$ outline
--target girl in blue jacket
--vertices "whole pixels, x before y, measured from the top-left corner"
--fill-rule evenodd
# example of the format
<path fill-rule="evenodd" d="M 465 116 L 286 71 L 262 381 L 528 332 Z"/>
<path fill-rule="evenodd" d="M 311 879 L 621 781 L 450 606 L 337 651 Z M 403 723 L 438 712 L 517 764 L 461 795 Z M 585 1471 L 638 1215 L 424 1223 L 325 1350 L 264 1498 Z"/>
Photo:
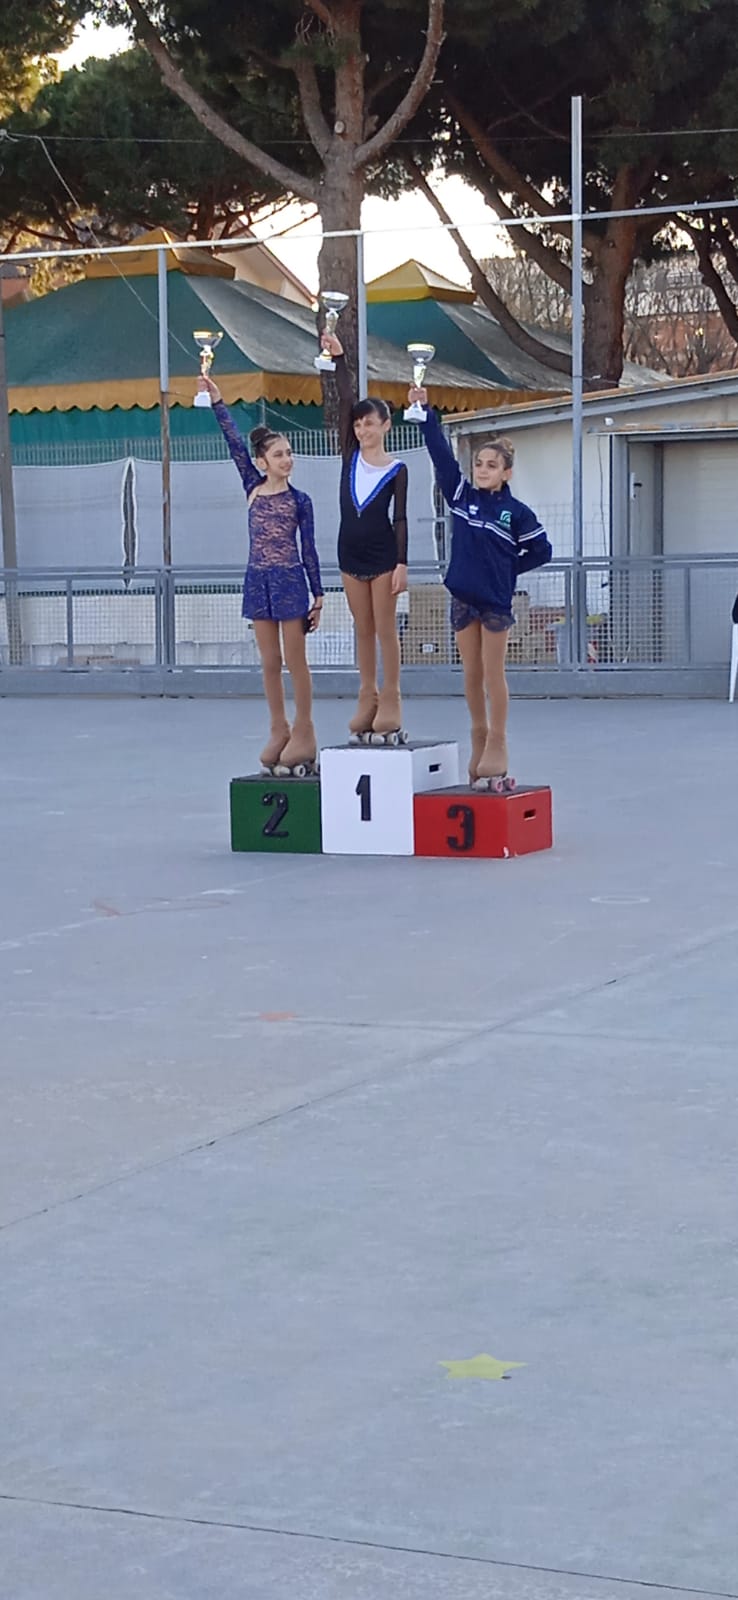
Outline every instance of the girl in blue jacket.
<path fill-rule="evenodd" d="M 464 478 L 440 424 L 428 402 L 426 389 L 413 386 L 409 392 L 410 403 L 419 400 L 426 408 L 426 420 L 420 424 L 439 485 L 452 513 L 452 548 L 445 583 L 452 597 L 451 618 L 464 671 L 465 693 L 471 719 L 472 752 L 469 768 L 469 782 L 481 788 L 509 789 L 506 733 L 509 695 L 504 671 L 509 630 L 514 622 L 511 605 L 519 573 L 547 564 L 553 554 L 546 534 L 534 512 L 511 495 L 509 484 L 514 462 L 514 448 L 508 439 L 494 438 L 479 445 L 474 452 L 473 483 Z"/>

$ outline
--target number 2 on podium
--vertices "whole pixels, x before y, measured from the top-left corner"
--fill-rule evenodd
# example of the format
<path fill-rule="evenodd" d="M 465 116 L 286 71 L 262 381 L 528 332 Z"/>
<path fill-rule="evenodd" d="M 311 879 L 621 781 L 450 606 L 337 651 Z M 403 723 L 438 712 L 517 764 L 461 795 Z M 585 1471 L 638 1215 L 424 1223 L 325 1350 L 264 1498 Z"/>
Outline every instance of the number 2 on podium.
<path fill-rule="evenodd" d="M 360 799 L 361 811 L 361 822 L 371 822 L 371 779 L 369 774 L 363 774 L 358 781 L 355 792 Z"/>

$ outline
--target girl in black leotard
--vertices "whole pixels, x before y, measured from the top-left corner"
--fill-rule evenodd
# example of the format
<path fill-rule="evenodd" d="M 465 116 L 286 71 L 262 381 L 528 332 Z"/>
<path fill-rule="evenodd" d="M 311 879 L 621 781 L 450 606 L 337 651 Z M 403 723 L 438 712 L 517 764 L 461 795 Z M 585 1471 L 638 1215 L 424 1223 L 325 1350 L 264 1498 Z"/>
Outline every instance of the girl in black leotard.
<path fill-rule="evenodd" d="M 348 727 L 354 736 L 376 734 L 378 741 L 401 730 L 400 651 L 396 620 L 397 596 L 407 589 L 407 466 L 386 452 L 386 437 L 392 421 L 388 405 L 379 399 L 355 400 L 341 344 L 335 335 L 323 334 L 323 346 L 335 360 L 340 406 L 343 462 L 340 495 L 341 518 L 338 545 L 338 561 L 355 628 L 360 684 L 357 710 Z M 377 639 L 381 647 L 383 676 L 381 692 L 377 686 Z"/>

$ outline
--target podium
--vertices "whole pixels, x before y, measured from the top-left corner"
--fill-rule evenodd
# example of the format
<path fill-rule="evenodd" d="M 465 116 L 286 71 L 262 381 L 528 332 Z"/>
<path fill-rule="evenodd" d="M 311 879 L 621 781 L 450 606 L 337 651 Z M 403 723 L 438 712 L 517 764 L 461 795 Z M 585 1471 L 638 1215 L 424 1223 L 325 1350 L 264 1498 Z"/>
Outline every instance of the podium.
<path fill-rule="evenodd" d="M 550 788 L 543 786 L 523 787 L 502 795 L 478 790 L 466 785 L 417 795 L 414 802 L 415 852 L 418 856 L 442 857 L 507 858 L 552 848 L 552 801 Z"/>
<path fill-rule="evenodd" d="M 414 800 L 416 795 L 428 790 L 448 788 L 459 782 L 458 746 L 454 743 L 432 743 L 412 742 L 397 748 L 366 745 L 329 747 L 321 751 L 320 785 L 321 789 L 322 847 L 326 854 L 414 855 Z"/>
<path fill-rule="evenodd" d="M 552 848 L 552 795 L 548 786 L 523 786 L 503 795 L 477 790 L 459 782 L 458 746 L 452 742 L 415 742 L 399 747 L 352 745 L 328 747 L 321 752 L 319 776 L 279 779 L 262 773 L 233 779 L 230 786 L 230 826 L 232 851 L 274 854 L 316 854 L 506 859 Z"/>
<path fill-rule="evenodd" d="M 274 854 L 321 853 L 320 784 L 318 776 L 283 780 L 261 774 L 233 779 L 230 786 L 231 849 L 235 852 L 256 852 Z"/>

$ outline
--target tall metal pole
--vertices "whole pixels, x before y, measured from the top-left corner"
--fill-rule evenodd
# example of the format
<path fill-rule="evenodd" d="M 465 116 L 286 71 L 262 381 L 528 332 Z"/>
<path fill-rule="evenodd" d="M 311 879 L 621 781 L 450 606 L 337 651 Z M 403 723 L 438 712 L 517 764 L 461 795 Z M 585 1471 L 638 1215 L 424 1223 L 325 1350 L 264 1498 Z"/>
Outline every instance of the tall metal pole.
<path fill-rule="evenodd" d="M 366 289 L 364 259 L 364 240 L 363 233 L 359 232 L 356 237 L 357 263 L 357 319 L 358 393 L 360 398 L 366 397 L 368 390 L 368 345 Z"/>
<path fill-rule="evenodd" d="M 575 632 L 577 659 L 581 665 L 587 658 L 586 615 L 586 578 L 582 569 L 583 549 L 583 351 L 584 331 L 583 308 L 583 235 L 582 97 L 574 96 L 571 103 L 571 158 L 572 240 L 571 262 L 572 272 L 572 550 L 574 564 Z"/>
<path fill-rule="evenodd" d="M 11 572 L 17 569 L 17 542 L 8 395 L 4 318 L 2 295 L 2 286 L 0 281 L 0 514 L 2 521 L 2 547 L 4 568 Z M 19 601 L 15 579 L 6 577 L 5 594 L 10 665 L 22 664 L 22 639 Z"/>
<path fill-rule="evenodd" d="M 159 400 L 160 422 L 162 514 L 162 556 L 164 575 L 163 655 L 166 665 L 173 665 L 174 647 L 174 609 L 171 573 L 172 556 L 171 535 L 171 446 L 169 400 L 169 386 L 167 248 L 162 246 L 157 253 L 159 352 Z"/>
<path fill-rule="evenodd" d="M 157 250 L 159 349 L 160 430 L 161 436 L 162 500 L 162 550 L 164 566 L 171 567 L 171 453 L 169 403 L 168 306 L 167 271 L 167 249 L 163 247 Z"/>

